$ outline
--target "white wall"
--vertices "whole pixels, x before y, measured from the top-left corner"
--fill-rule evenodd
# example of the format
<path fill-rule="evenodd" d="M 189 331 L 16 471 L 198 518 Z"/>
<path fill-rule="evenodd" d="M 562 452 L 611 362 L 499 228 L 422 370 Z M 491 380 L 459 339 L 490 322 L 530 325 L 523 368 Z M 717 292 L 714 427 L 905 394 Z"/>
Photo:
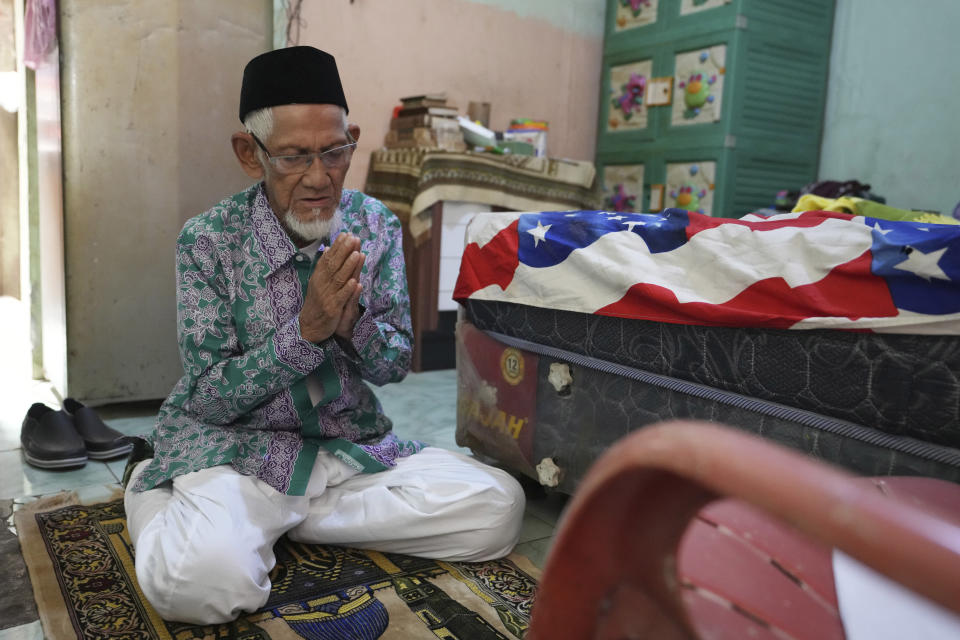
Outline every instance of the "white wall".
<path fill-rule="evenodd" d="M 960 119 L 957 114 L 960 106 L 960 0 L 837 0 L 837 7 L 820 169 L 820 179 L 856 179 L 871 184 L 875 192 L 886 197 L 888 204 L 901 208 L 934 210 L 949 215 L 960 200 Z"/>

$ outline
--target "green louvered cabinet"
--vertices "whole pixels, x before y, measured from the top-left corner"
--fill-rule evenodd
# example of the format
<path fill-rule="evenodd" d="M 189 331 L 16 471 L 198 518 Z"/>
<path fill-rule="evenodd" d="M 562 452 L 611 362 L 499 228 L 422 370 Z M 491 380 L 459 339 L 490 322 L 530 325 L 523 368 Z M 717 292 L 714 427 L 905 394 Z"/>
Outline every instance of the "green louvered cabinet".
<path fill-rule="evenodd" d="M 738 217 L 771 205 L 778 190 L 798 188 L 817 179 L 835 0 L 607 0 L 606 24 L 596 158 L 607 210 L 652 211 L 675 206 L 716 216 Z"/>

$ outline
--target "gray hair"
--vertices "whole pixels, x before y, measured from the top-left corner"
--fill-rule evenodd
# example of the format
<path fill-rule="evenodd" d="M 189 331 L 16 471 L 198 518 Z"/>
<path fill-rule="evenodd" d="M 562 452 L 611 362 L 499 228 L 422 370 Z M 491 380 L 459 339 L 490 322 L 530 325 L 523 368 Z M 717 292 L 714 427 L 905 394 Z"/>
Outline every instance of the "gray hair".
<path fill-rule="evenodd" d="M 243 123 L 247 132 L 257 136 L 262 141 L 267 139 L 271 135 L 273 128 L 273 111 L 272 107 L 266 107 L 249 112 Z"/>
<path fill-rule="evenodd" d="M 274 124 L 273 111 L 273 107 L 266 107 L 249 112 L 243 122 L 246 132 L 254 135 L 264 144 L 266 144 L 273 131 Z M 349 131 L 347 116 L 345 111 L 341 110 L 344 131 L 349 142 L 355 142 Z M 257 144 L 256 151 L 256 155 L 261 164 L 267 161 L 262 149 Z"/>
<path fill-rule="evenodd" d="M 250 133 L 265 144 L 272 133 L 274 124 L 272 107 L 266 107 L 249 112 L 243 123 L 247 133 Z M 258 160 L 262 165 L 266 165 L 266 157 L 262 149 L 256 144 L 255 151 Z"/>

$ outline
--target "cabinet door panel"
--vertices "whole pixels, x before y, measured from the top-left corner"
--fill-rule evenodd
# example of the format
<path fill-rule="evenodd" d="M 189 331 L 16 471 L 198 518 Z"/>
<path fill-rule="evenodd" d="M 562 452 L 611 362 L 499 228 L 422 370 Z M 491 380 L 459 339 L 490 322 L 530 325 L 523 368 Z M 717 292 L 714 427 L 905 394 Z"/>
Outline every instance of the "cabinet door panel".
<path fill-rule="evenodd" d="M 610 67 L 609 72 L 609 96 L 605 106 L 607 111 L 606 128 L 607 133 L 647 130 L 649 125 L 648 108 L 646 101 L 646 89 L 653 72 L 653 61 L 648 59 Z"/>
<path fill-rule="evenodd" d="M 684 16 L 712 9 L 715 9 L 731 3 L 732 0 L 681 0 L 680 9 L 680 15 Z"/>
<path fill-rule="evenodd" d="M 615 0 L 616 11 L 613 15 L 614 22 L 613 27 L 613 32 L 620 32 L 650 25 L 657 21 L 659 4 L 659 0 Z"/>
<path fill-rule="evenodd" d="M 708 215 L 712 215 L 714 208 L 714 195 L 717 163 L 713 161 L 698 162 L 668 163 L 666 171 L 665 204 L 666 208 L 675 207 Z"/>
<path fill-rule="evenodd" d="M 608 165 L 603 168 L 603 193 L 604 199 L 603 206 L 605 210 L 620 212 L 639 212 L 643 210 L 643 189 L 645 169 L 644 164 L 628 164 L 626 165 Z"/>
<path fill-rule="evenodd" d="M 727 48 L 724 43 L 676 54 L 675 71 L 676 90 L 672 113 L 672 127 L 696 124 L 711 123 L 720 121 L 722 112 L 722 104 Z"/>

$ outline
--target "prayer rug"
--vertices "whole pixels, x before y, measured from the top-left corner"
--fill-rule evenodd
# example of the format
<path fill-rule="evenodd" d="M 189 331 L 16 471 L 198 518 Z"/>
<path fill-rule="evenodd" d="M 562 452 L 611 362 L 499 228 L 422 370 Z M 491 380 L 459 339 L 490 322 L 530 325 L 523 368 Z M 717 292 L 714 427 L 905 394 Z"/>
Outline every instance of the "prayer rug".
<path fill-rule="evenodd" d="M 133 570 L 133 554 L 121 500 L 92 505 L 78 505 L 75 498 L 56 496 L 16 514 L 16 523 L 46 637 L 50 640 L 81 638 L 167 639 L 186 640 L 236 638 L 245 640 L 290 639 L 372 639 L 461 638 L 470 640 L 521 638 L 526 630 L 539 572 L 526 558 L 515 554 L 501 560 L 479 563 L 447 562 L 333 546 L 299 544 L 283 538 L 276 546 L 277 565 L 271 575 L 273 589 L 264 608 L 225 625 L 199 626 L 162 621 L 142 595 Z"/>

